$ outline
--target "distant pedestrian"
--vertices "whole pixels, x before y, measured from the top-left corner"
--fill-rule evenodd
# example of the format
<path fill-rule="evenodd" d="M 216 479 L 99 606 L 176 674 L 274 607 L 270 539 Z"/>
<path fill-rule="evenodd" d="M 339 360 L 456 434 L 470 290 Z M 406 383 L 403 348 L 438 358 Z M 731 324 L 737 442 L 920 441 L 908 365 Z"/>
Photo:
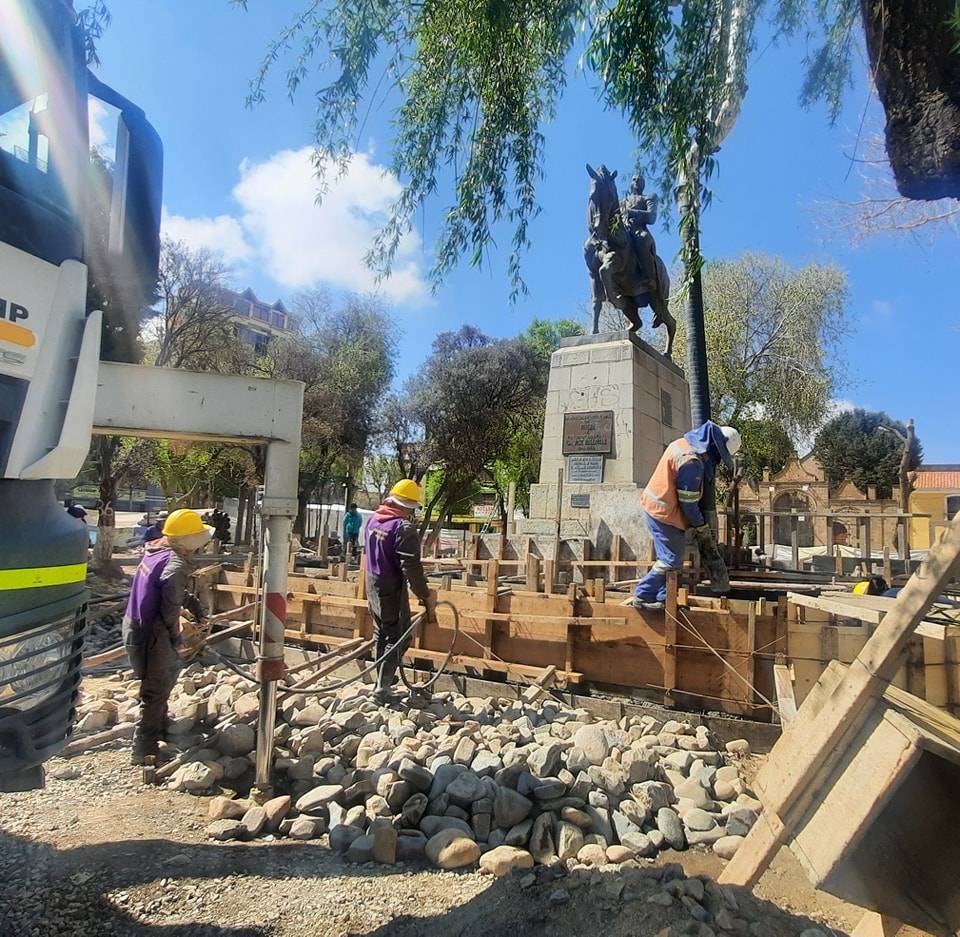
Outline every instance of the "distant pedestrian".
<path fill-rule="evenodd" d="M 399 698 L 391 691 L 401 659 L 410 639 L 402 637 L 409 628 L 411 621 L 408 586 L 427 610 L 427 621 L 435 621 L 436 592 L 428 587 L 421 560 L 419 532 L 411 520 L 422 499 L 419 486 L 413 480 L 404 479 L 393 486 L 388 496 L 366 523 L 367 596 L 374 627 L 375 651 L 379 663 L 374 698 L 380 705 L 396 702 Z"/>
<path fill-rule="evenodd" d="M 88 536 L 88 546 L 92 546 L 90 531 L 86 519 L 87 513 L 81 505 L 77 504 L 71 504 L 66 510 L 67 514 L 76 519 L 87 528 Z"/>
<path fill-rule="evenodd" d="M 363 523 L 363 519 L 358 510 L 356 503 L 351 503 L 344 517 L 344 547 L 346 555 L 351 557 L 355 557 L 358 551 L 359 537 Z"/>
<path fill-rule="evenodd" d="M 140 714 L 133 741 L 132 764 L 144 764 L 149 756 L 160 756 L 159 741 L 165 737 L 168 723 L 167 703 L 180 669 L 179 649 L 182 645 L 180 619 L 181 609 L 185 608 L 197 618 L 205 618 L 207 614 L 197 597 L 187 592 L 186 586 L 194 567 L 190 558 L 209 541 L 214 529 L 204 524 L 197 512 L 186 509 L 173 512 L 166 520 L 164 536 L 146 544 L 145 551 L 135 574 L 122 624 L 122 635 L 131 667 L 140 684 Z"/>
<path fill-rule="evenodd" d="M 231 539 L 231 521 L 229 515 L 223 510 L 221 505 L 217 505 L 210 516 L 210 522 L 214 529 L 214 537 L 222 546 L 230 543 Z"/>
<path fill-rule="evenodd" d="M 163 536 L 164 524 L 167 517 L 167 512 L 163 511 L 158 514 L 157 520 L 152 525 L 148 526 L 144 532 L 142 541 L 144 545 L 159 539 Z"/>

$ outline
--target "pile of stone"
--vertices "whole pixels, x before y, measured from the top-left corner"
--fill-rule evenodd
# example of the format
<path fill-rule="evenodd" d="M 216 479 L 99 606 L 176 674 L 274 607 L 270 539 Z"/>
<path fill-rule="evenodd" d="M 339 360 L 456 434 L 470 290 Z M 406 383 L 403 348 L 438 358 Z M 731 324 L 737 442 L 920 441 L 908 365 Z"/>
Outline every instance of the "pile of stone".
<path fill-rule="evenodd" d="M 330 847 L 354 862 L 424 860 L 446 869 L 476 864 L 495 875 L 536 865 L 598 866 L 654 856 L 661 850 L 703 844 L 729 859 L 756 820 L 760 807 L 741 777 L 737 762 L 750 750 L 745 739 L 715 746 L 706 727 L 644 715 L 600 722 L 583 709 L 568 709 L 551 697 L 533 706 L 515 700 L 440 694 L 422 708 L 399 711 L 375 705 L 366 687 L 343 690 L 337 695 L 290 696 L 281 705 L 275 737 L 274 789 L 283 793 L 263 803 L 225 795 L 249 774 L 255 761 L 255 733 L 250 724 L 257 708 L 257 688 L 225 668 L 203 670 L 194 664 L 180 681 L 173 732 L 186 741 L 197 727 L 207 726 L 207 741 L 185 750 L 181 766 L 166 781 L 175 790 L 211 794 L 209 835 L 216 840 L 247 840 L 268 835 L 310 840 L 327 834 Z M 86 703 L 89 709 L 103 703 L 121 720 L 135 717 L 136 682 L 121 682 L 114 691 Z"/>

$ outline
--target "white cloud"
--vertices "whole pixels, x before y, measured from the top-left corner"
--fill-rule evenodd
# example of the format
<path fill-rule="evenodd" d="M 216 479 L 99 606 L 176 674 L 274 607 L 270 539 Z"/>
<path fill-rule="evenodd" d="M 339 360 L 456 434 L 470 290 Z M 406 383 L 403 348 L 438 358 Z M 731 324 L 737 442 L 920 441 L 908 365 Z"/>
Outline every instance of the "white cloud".
<path fill-rule="evenodd" d="M 872 311 L 874 316 L 883 319 L 888 320 L 893 317 L 893 305 L 890 301 L 876 300 L 872 300 Z"/>
<path fill-rule="evenodd" d="M 254 264 L 286 290 L 294 291 L 322 283 L 348 291 L 376 292 L 391 302 L 420 306 L 432 303 L 420 263 L 421 239 L 414 231 L 403 239 L 395 257 L 391 275 L 375 285 L 375 275 L 362 260 L 401 190 L 396 177 L 371 161 L 368 154 L 354 154 L 347 176 L 331 179 L 329 189 L 319 205 L 311 148 L 284 150 L 259 163 L 245 161 L 240 167 L 240 180 L 231 192 L 239 207 L 239 214 L 192 218 L 163 212 L 163 233 L 194 247 L 202 247 L 220 253 L 241 279 Z"/>
<path fill-rule="evenodd" d="M 374 275 L 362 259 L 402 188 L 394 176 L 370 161 L 368 154 L 355 154 L 346 177 L 331 180 L 330 187 L 319 205 L 316 200 L 317 186 L 309 147 L 297 151 L 283 150 L 261 164 L 244 163 L 241 167 L 241 180 L 232 192 L 242 209 L 241 223 L 271 277 L 292 291 L 321 281 L 344 289 L 365 292 L 375 290 Z M 428 300 L 429 293 L 417 260 L 421 240 L 412 234 L 403 240 L 396 255 L 393 274 L 381 282 L 377 291 L 392 302 L 420 304 Z"/>
<path fill-rule="evenodd" d="M 224 262 L 230 265 L 241 265 L 252 259 L 254 250 L 247 241 L 245 233 L 239 221 L 232 216 L 222 215 L 212 218 L 206 217 L 190 218 L 180 215 L 170 215 L 164 206 L 162 217 L 162 233 L 175 241 L 182 241 L 193 248 L 205 248 L 215 253 L 222 255 Z"/>

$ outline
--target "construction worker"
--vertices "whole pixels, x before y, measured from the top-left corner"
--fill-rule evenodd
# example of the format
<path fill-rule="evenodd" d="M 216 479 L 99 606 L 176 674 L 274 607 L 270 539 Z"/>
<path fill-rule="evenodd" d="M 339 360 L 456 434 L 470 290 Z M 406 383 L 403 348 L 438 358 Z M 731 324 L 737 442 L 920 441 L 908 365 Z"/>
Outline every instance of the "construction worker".
<path fill-rule="evenodd" d="M 181 609 L 185 608 L 198 619 L 206 617 L 206 611 L 196 597 L 186 591 L 187 581 L 194 568 L 190 558 L 210 540 L 214 528 L 205 524 L 196 510 L 182 509 L 173 512 L 166 518 L 162 537 L 146 544 L 143 556 L 134 576 L 122 626 L 122 635 L 131 667 L 140 682 L 140 714 L 133 741 L 132 764 L 145 764 L 148 757 L 162 758 L 158 742 L 165 736 L 168 723 L 167 703 L 180 669 L 179 649 L 182 645 L 180 619 Z"/>
<path fill-rule="evenodd" d="M 373 621 L 378 665 L 374 700 L 382 705 L 396 702 L 400 698 L 390 689 L 397 680 L 397 670 L 409 640 L 401 638 L 410 626 L 411 618 L 408 589 L 414 593 L 426 609 L 428 621 L 435 621 L 436 592 L 428 587 L 421 560 L 419 532 L 411 520 L 422 503 L 420 488 L 414 480 L 404 479 L 395 484 L 384 501 L 367 521 L 365 538 L 366 550 L 368 604 Z"/>
<path fill-rule="evenodd" d="M 728 468 L 733 469 L 733 457 L 741 446 L 741 437 L 736 429 L 708 421 L 670 444 L 662 456 L 641 496 L 645 520 L 654 542 L 656 561 L 650 571 L 639 582 L 635 589 L 633 604 L 637 608 L 662 609 L 665 605 L 667 572 L 681 568 L 687 529 L 693 528 L 702 553 L 711 550 L 719 558 L 713 534 L 703 514 L 703 500 L 706 482 L 712 481 L 718 464 L 722 461 Z"/>

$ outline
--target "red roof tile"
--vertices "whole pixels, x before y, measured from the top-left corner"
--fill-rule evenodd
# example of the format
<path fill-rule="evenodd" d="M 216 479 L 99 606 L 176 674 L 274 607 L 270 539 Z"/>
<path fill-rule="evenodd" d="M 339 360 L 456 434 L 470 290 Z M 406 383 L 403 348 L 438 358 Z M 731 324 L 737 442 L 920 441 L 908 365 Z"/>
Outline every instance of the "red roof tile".
<path fill-rule="evenodd" d="M 914 489 L 960 489 L 960 471 L 919 471 L 914 474 Z"/>

